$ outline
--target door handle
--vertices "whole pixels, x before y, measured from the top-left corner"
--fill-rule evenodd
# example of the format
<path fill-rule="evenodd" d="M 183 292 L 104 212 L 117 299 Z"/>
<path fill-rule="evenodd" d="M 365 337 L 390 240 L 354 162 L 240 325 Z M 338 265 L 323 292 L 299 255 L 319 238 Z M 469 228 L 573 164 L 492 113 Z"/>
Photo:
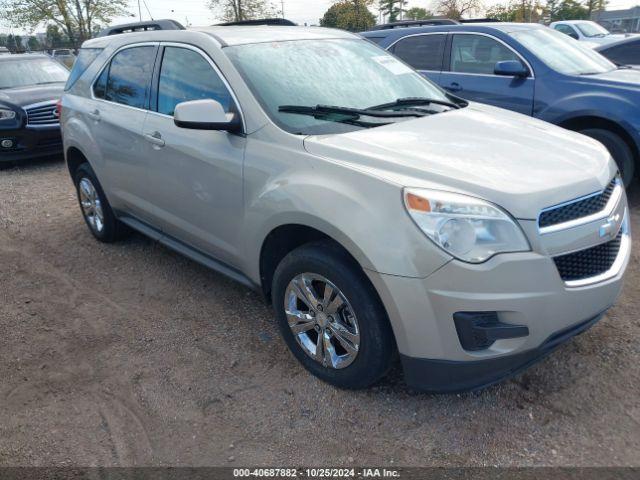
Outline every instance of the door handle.
<path fill-rule="evenodd" d="M 457 92 L 463 90 L 459 83 L 455 82 L 452 82 L 449 86 L 445 87 L 444 88 L 449 91 L 453 92 Z"/>
<path fill-rule="evenodd" d="M 150 143 L 155 146 L 159 147 L 163 147 L 165 146 L 165 142 L 160 133 L 156 131 L 156 132 L 144 134 L 145 139 Z"/>
<path fill-rule="evenodd" d="M 100 115 L 100 111 L 96 109 L 91 112 L 88 113 L 88 117 L 92 120 L 96 122 L 99 122 L 101 118 Z"/>

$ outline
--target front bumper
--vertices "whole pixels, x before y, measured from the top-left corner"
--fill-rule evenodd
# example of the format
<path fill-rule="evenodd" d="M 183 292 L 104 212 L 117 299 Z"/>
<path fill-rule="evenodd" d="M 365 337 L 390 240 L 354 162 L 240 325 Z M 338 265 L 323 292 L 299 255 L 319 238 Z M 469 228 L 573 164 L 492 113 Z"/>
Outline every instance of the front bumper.
<path fill-rule="evenodd" d="M 621 291 L 623 278 L 631 253 L 630 237 L 626 236 L 612 269 L 592 282 L 576 286 L 562 279 L 551 254 L 537 251 L 499 255 L 482 264 L 474 265 L 455 260 L 451 261 L 425 279 L 401 277 L 369 272 L 369 276 L 380 295 L 391 321 L 408 383 L 416 389 L 441 392 L 468 390 L 490 385 L 527 367 L 573 336 L 589 328 L 614 303 Z M 516 338 L 498 339 L 487 347 L 475 350 L 463 348 L 454 317 L 461 312 L 492 312 L 502 325 L 523 327 L 525 334 Z M 566 232 L 568 236 L 581 235 L 584 229 L 597 231 L 597 223 Z M 627 213 L 626 199 L 619 204 L 619 211 Z"/>
<path fill-rule="evenodd" d="M 576 325 L 565 329 L 552 335 L 538 348 L 524 352 L 478 361 L 454 361 L 421 359 L 401 355 L 401 359 L 405 377 L 407 384 L 421 391 L 439 393 L 454 393 L 482 389 L 516 375 L 541 360 L 565 342 L 587 330 L 602 318 L 603 313 Z"/>
<path fill-rule="evenodd" d="M 12 162 L 49 156 L 60 155 L 63 151 L 61 134 L 59 125 L 49 127 L 28 127 L 12 130 L 0 130 L 0 144 L 5 140 L 11 140 L 13 145 L 9 148 L 4 148 L 0 145 L 0 162 Z"/>

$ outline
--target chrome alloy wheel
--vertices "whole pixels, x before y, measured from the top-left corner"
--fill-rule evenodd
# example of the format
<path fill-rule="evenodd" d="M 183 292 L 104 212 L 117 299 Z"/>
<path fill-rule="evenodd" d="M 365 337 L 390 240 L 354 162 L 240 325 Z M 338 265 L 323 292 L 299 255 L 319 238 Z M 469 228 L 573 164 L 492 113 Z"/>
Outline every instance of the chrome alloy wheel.
<path fill-rule="evenodd" d="M 320 275 L 309 273 L 301 273 L 291 280 L 285 292 L 284 306 L 289 326 L 296 340 L 306 354 L 326 367 L 341 369 L 350 365 L 356 358 L 360 345 L 360 336 L 358 322 L 351 306 L 342 292 L 327 279 Z"/>
<path fill-rule="evenodd" d="M 104 228 L 104 216 L 99 196 L 92 182 L 88 178 L 84 177 L 79 181 L 79 192 L 81 207 L 84 215 L 91 228 L 97 233 L 101 233 Z"/>

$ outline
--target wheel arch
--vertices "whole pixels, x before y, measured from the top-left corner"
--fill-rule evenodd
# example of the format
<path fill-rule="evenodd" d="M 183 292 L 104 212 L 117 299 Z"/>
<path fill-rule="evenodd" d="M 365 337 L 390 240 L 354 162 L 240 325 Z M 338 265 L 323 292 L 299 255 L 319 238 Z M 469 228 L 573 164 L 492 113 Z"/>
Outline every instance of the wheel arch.
<path fill-rule="evenodd" d="M 259 264 L 260 286 L 266 300 L 271 303 L 271 285 L 274 273 L 278 265 L 286 255 L 295 249 L 309 243 L 320 241 L 328 241 L 344 252 L 355 265 L 364 272 L 364 267 L 358 258 L 362 254 L 353 252 L 331 234 L 321 229 L 301 223 L 285 223 L 272 228 L 265 237 L 260 248 Z"/>
<path fill-rule="evenodd" d="M 85 163 L 90 163 L 87 157 L 78 147 L 72 146 L 66 150 L 65 154 L 67 166 L 70 174 L 72 178 L 73 178 L 79 166 Z"/>
<path fill-rule="evenodd" d="M 607 130 L 618 135 L 625 141 L 632 151 L 634 156 L 634 161 L 637 163 L 640 156 L 640 146 L 637 140 L 626 128 L 616 121 L 595 115 L 582 115 L 562 120 L 558 125 L 564 128 L 574 131 L 578 131 L 591 128 L 598 128 Z"/>

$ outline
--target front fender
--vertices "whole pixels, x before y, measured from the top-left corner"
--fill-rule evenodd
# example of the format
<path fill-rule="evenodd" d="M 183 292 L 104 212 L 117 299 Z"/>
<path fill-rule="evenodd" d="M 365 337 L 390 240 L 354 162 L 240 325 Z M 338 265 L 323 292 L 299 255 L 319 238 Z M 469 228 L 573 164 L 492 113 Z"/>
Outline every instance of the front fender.
<path fill-rule="evenodd" d="M 257 145 L 248 144 L 245 173 L 245 246 L 245 270 L 254 281 L 259 281 L 259 257 L 264 241 L 271 231 L 280 226 L 294 224 L 312 227 L 337 241 L 366 269 L 388 274 L 409 277 L 424 278 L 452 259 L 429 241 L 413 222 L 404 209 L 402 198 L 402 188 L 372 175 L 307 153 L 302 150 L 266 153 L 267 157 L 284 159 L 276 166 L 277 172 L 265 180 L 257 166 L 269 161 L 261 156 L 270 148 L 267 144 Z"/>
<path fill-rule="evenodd" d="M 638 105 L 628 98 L 619 95 L 615 93 L 604 93 L 583 92 L 564 97 L 555 103 L 546 105 L 543 109 L 536 113 L 536 117 L 557 125 L 561 125 L 576 119 L 590 117 L 599 118 L 616 124 L 624 130 L 634 141 L 636 150 L 640 150 L 640 116 L 638 112 Z"/>

